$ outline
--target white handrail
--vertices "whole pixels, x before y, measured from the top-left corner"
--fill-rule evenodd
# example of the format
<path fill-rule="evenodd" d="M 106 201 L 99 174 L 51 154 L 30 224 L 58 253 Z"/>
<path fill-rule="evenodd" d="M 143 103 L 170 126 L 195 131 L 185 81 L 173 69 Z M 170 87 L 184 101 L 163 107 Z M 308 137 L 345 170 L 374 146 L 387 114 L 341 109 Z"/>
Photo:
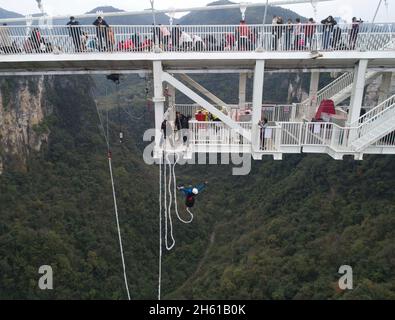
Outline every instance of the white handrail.
<path fill-rule="evenodd" d="M 393 95 L 363 115 L 355 122 L 351 125 L 359 127 L 366 123 L 375 119 L 380 116 L 389 109 L 393 107 L 395 104 L 395 95 Z"/>
<path fill-rule="evenodd" d="M 165 52 L 183 52 L 187 51 L 206 52 L 233 52 L 262 50 L 274 52 L 290 52 L 318 50 L 327 51 L 345 51 L 362 50 L 377 51 L 388 45 L 392 40 L 394 32 L 389 28 L 389 24 L 362 24 L 357 30 L 352 28 L 352 24 L 340 24 L 333 29 L 328 29 L 322 25 L 301 24 L 297 25 L 192 25 L 175 26 L 165 25 L 156 28 L 152 26 L 124 25 L 115 25 L 110 28 L 98 28 L 92 25 L 68 26 L 53 25 L 49 26 L 0 26 L 0 48 L 1 54 L 20 54 L 61 52 L 71 54 L 75 53 L 108 52 L 137 52 L 153 50 L 153 42 L 157 39 L 161 50 Z M 372 30 L 371 37 L 367 31 Z"/>
<path fill-rule="evenodd" d="M 360 137 L 360 127 L 341 127 L 337 124 L 325 122 L 277 122 L 275 126 L 268 126 L 264 129 L 260 128 L 260 151 L 273 152 L 281 151 L 281 147 L 292 147 L 315 146 L 329 147 L 333 150 L 339 152 L 355 152 L 351 143 Z M 192 144 L 201 145 L 219 145 L 230 146 L 238 145 L 251 146 L 251 142 L 245 139 L 233 129 L 230 128 L 221 122 L 203 121 L 196 121 L 192 120 L 190 123 L 190 140 Z M 372 145 L 374 146 L 383 147 L 395 147 L 395 130 Z M 251 122 L 238 122 L 238 124 L 247 130 L 251 130 L 252 126 Z"/>

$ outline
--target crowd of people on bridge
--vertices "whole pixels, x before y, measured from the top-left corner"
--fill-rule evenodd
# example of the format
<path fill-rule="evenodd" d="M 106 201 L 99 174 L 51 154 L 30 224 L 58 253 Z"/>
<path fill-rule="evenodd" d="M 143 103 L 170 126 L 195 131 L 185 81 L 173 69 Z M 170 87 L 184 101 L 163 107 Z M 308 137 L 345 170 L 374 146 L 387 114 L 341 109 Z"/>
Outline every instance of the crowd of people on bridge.
<path fill-rule="evenodd" d="M 69 24 L 70 28 L 70 35 L 73 39 L 74 46 L 76 51 L 150 51 L 156 44 L 161 50 L 168 51 L 219 51 L 234 50 L 239 51 L 254 50 L 262 45 L 262 34 L 268 31 L 259 26 L 248 26 L 245 20 L 241 20 L 239 25 L 235 28 L 233 32 L 196 34 L 187 33 L 179 24 L 172 26 L 167 26 L 160 24 L 156 26 L 152 25 L 152 33 L 142 35 L 136 32 L 117 41 L 112 28 L 100 15 L 93 23 L 96 28 L 96 35 L 90 38 L 79 26 L 78 22 L 71 16 Z M 360 25 L 363 21 L 354 17 L 350 29 L 344 30 L 338 26 L 336 20 L 331 15 L 321 21 L 322 26 L 318 29 L 318 25 L 312 17 L 302 23 L 301 18 L 288 19 L 286 24 L 281 16 L 274 16 L 272 21 L 270 50 L 276 51 L 281 50 L 317 50 L 319 46 L 324 50 L 335 49 L 335 50 L 354 49 L 357 41 Z M 318 30 L 321 35 L 319 42 Z"/>
<path fill-rule="evenodd" d="M 300 18 L 284 20 L 281 16 L 273 16 L 272 26 L 254 25 L 248 25 L 245 20 L 241 20 L 239 26 L 211 32 L 196 31 L 194 35 L 188 32 L 191 28 L 183 27 L 177 24 L 173 26 L 158 25 L 147 28 L 145 33 L 135 32 L 131 34 L 124 33 L 116 34 L 111 26 L 100 15 L 93 23 L 97 32 L 88 31 L 72 16 L 67 24 L 68 32 L 72 42 L 73 50 L 77 52 L 104 51 L 108 52 L 121 51 L 151 51 L 155 46 L 165 51 L 251 51 L 260 47 L 270 51 L 312 50 L 351 50 L 355 49 L 362 20 L 354 17 L 351 24 L 346 28 L 340 27 L 332 16 L 328 16 L 319 24 L 312 18 L 302 22 Z M 67 52 L 71 49 L 55 47 L 51 42 L 51 36 L 43 36 L 39 27 L 31 27 L 29 35 L 21 47 L 16 44 L 7 26 L 3 25 L 0 29 L 0 51 L 4 53 L 27 52 L 52 52 L 56 50 Z"/>
<path fill-rule="evenodd" d="M 275 51 L 280 47 L 284 50 L 316 50 L 320 47 L 324 50 L 334 49 L 335 50 L 354 50 L 358 36 L 360 25 L 363 21 L 354 17 L 352 19 L 352 23 L 350 28 L 344 30 L 336 23 L 338 22 L 330 15 L 321 21 L 321 27 L 318 28 L 319 24 L 312 18 L 302 23 L 301 18 L 296 18 L 295 21 L 289 18 L 285 24 L 282 17 L 278 16 L 274 16 L 272 22 L 272 44 L 271 49 Z M 320 44 L 319 42 L 318 31 L 320 31 L 321 35 Z"/>

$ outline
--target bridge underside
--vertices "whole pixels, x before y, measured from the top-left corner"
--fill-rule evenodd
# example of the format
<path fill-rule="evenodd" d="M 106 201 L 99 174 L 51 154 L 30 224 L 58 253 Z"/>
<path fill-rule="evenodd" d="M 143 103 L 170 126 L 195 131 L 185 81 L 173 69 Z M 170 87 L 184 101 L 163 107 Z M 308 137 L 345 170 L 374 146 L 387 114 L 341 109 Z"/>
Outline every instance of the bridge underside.
<path fill-rule="evenodd" d="M 395 69 L 395 51 L 371 52 L 351 51 L 349 52 L 325 52 L 315 55 L 309 52 L 157 52 L 55 54 L 26 54 L 0 56 L 0 75 L 67 74 L 112 73 L 141 73 L 152 72 L 154 81 L 155 126 L 156 130 L 154 156 L 159 158 L 163 150 L 161 143 L 161 128 L 165 115 L 165 107 L 175 107 L 175 93 L 170 104 L 164 95 L 164 87 L 180 91 L 200 107 L 217 118 L 217 121 L 204 120 L 190 121 L 189 136 L 189 147 L 182 152 L 189 156 L 195 153 L 249 153 L 255 160 L 269 154 L 279 161 L 285 153 L 325 153 L 336 159 L 341 159 L 346 155 L 352 156 L 356 159 L 362 159 L 363 154 L 395 154 L 395 126 L 391 125 L 391 133 L 381 134 L 378 130 L 381 124 L 375 119 L 395 120 L 395 97 L 376 107 L 365 122 L 358 123 L 364 94 L 366 72 L 373 69 L 389 73 Z M 319 123 L 304 121 L 306 115 L 313 105 L 307 105 L 305 110 L 292 107 L 283 108 L 284 115 L 288 115 L 286 119 L 272 119 L 264 131 L 260 126 L 260 122 L 268 116 L 262 112 L 264 85 L 264 76 L 266 72 L 284 72 L 284 70 L 295 70 L 316 73 L 335 70 L 342 72 L 354 70 L 350 105 L 346 127 L 329 122 Z M 191 79 L 187 82 L 193 89 L 181 81 L 189 78 L 183 76 L 181 80 L 176 77 L 177 73 L 187 73 L 187 71 L 205 72 L 209 73 L 230 72 L 240 73 L 239 103 L 237 108 L 251 111 L 249 120 L 231 118 L 232 107 L 221 102 L 211 93 Z M 253 94 L 251 108 L 245 100 L 246 82 L 246 73 L 253 74 Z M 312 88 L 318 85 L 319 77 L 311 77 L 310 104 L 316 94 Z M 372 142 L 358 150 L 351 144 L 358 139 Z M 367 137 L 370 132 L 376 133 L 371 137 Z M 172 117 L 174 123 L 176 109 Z M 340 86 L 337 90 L 345 89 Z M 224 106 L 227 111 L 223 112 Z"/>
<path fill-rule="evenodd" d="M 395 68 L 395 52 L 324 52 L 321 57 L 315 57 L 309 52 L 237 52 L 233 53 L 221 52 L 201 53 L 197 52 L 145 53 L 117 53 L 61 54 L 37 54 L 0 56 L 0 75 L 22 75 L 36 72 L 41 74 L 54 72 L 59 74 L 101 72 L 101 73 L 118 71 L 141 72 L 152 70 L 152 62 L 160 59 L 165 70 L 205 69 L 209 70 L 214 69 L 220 70 L 239 69 L 254 69 L 256 60 L 265 60 L 265 71 L 298 70 L 310 70 L 314 69 L 327 70 L 340 69 L 338 70 L 352 69 L 362 59 L 369 59 L 369 68 L 388 70 Z"/>

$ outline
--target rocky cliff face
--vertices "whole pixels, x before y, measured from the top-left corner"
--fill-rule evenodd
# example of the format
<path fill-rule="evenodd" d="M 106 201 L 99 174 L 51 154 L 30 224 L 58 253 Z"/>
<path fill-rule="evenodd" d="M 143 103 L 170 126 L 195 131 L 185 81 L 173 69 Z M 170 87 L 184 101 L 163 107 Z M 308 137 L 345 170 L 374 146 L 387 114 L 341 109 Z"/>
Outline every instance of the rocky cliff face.
<path fill-rule="evenodd" d="M 301 73 L 297 73 L 289 78 L 288 92 L 287 103 L 299 102 L 303 101 L 308 98 L 308 93 L 303 90 L 302 79 L 302 75 Z"/>
<path fill-rule="evenodd" d="M 44 118 L 51 113 L 51 108 L 46 101 L 45 96 L 45 82 L 44 77 L 38 77 L 34 78 L 8 78 L 0 81 L 0 175 L 6 169 L 24 171 L 27 169 L 27 159 L 29 154 L 33 151 L 39 151 L 44 143 L 48 141 L 49 131 L 45 124 Z"/>

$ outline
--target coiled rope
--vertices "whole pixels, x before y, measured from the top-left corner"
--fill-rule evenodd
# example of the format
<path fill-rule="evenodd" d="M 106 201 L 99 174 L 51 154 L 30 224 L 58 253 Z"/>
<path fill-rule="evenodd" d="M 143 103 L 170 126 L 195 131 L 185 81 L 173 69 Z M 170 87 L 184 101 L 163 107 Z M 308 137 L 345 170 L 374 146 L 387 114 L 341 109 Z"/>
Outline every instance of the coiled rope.
<path fill-rule="evenodd" d="M 169 251 L 173 249 L 176 243 L 173 232 L 173 222 L 171 212 L 171 208 L 173 204 L 173 197 L 174 199 L 174 207 L 178 220 L 185 224 L 190 224 L 193 220 L 194 216 L 192 212 L 187 208 L 190 218 L 189 220 L 184 220 L 179 214 L 177 200 L 177 183 L 175 171 L 175 167 L 180 159 L 180 155 L 176 154 L 175 155 L 174 163 L 172 164 L 169 158 L 169 155 L 166 151 L 166 147 L 164 147 L 164 151 L 163 151 L 159 161 L 159 238 L 159 268 L 158 291 L 158 300 L 161 300 L 161 288 L 162 266 L 163 245 L 162 240 L 162 212 L 164 207 L 165 232 L 164 239 L 166 250 Z M 164 206 L 162 206 L 162 193 L 164 196 Z M 169 167 L 169 178 L 167 178 L 167 167 Z M 171 240 L 171 244 L 169 244 L 169 235 Z M 169 195 L 169 201 L 167 204 L 167 198 Z M 173 182 L 173 193 L 171 185 Z M 167 141 L 164 141 L 165 146 Z M 163 171 L 162 168 L 162 162 L 163 164 Z"/>

